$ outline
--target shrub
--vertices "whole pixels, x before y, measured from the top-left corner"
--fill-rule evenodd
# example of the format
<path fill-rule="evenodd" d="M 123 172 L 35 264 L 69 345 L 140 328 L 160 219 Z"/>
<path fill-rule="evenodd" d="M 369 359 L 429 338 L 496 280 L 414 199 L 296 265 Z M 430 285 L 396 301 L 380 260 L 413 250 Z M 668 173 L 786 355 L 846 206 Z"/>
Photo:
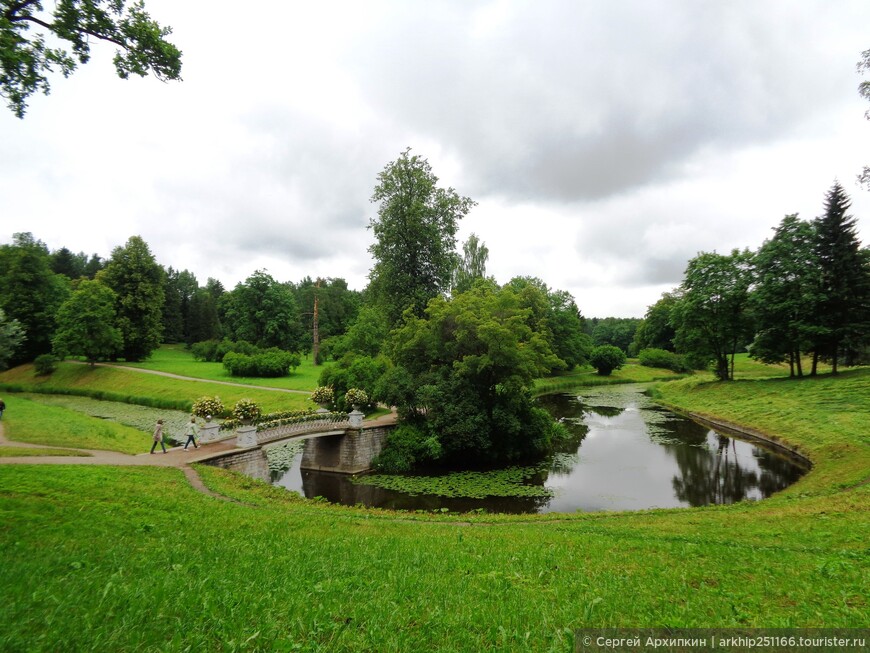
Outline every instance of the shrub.
<path fill-rule="evenodd" d="M 597 369 L 598 374 L 604 376 L 610 375 L 613 370 L 618 369 L 624 365 L 626 361 L 626 354 L 619 348 L 612 345 L 602 345 L 593 349 L 590 359 L 590 364 Z"/>
<path fill-rule="evenodd" d="M 335 394 L 336 409 L 346 410 L 345 393 L 352 388 L 362 389 L 368 397 L 364 405 L 369 405 L 380 377 L 391 367 L 384 357 L 374 358 L 352 354 L 346 354 L 338 363 L 323 370 L 319 380 L 320 385 L 333 387 Z"/>
<path fill-rule="evenodd" d="M 286 376 L 290 373 L 291 368 L 297 367 L 301 362 L 301 357 L 297 354 L 274 348 L 260 351 L 252 355 L 238 352 L 227 352 L 223 358 L 223 365 L 231 376 L 242 377 L 267 377 L 271 378 Z"/>
<path fill-rule="evenodd" d="M 424 431 L 412 425 L 404 424 L 391 431 L 380 454 L 372 461 L 373 467 L 380 471 L 393 474 L 408 472 L 419 464 L 439 459 L 441 455 L 441 447 L 437 439 L 433 436 L 427 436 Z"/>
<path fill-rule="evenodd" d="M 218 340 L 207 340 L 193 343 L 190 348 L 192 354 L 195 360 L 208 362 L 212 362 L 216 361 L 217 351 L 219 344 L 220 344 Z"/>
<path fill-rule="evenodd" d="M 212 397 L 203 396 L 194 401 L 191 412 L 196 416 L 204 419 L 208 417 L 222 417 L 225 412 L 225 407 L 218 396 Z"/>
<path fill-rule="evenodd" d="M 690 372 L 691 368 L 682 356 L 666 350 L 654 348 L 648 348 L 640 351 L 638 358 L 641 365 L 649 367 L 668 369 L 677 372 Z"/>
<path fill-rule="evenodd" d="M 36 375 L 45 376 L 52 374 L 57 368 L 57 359 L 51 354 L 42 354 L 34 359 L 34 367 Z"/>
<path fill-rule="evenodd" d="M 256 421 L 261 415 L 261 410 L 257 404 L 248 399 L 240 399 L 235 405 L 232 412 L 234 418 L 244 423 L 251 423 Z"/>

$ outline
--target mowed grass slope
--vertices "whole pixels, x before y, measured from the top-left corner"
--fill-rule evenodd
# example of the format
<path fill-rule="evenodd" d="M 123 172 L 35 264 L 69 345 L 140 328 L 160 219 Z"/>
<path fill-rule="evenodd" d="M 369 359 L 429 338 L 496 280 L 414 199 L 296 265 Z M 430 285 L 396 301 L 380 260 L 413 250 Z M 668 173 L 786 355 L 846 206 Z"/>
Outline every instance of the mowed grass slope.
<path fill-rule="evenodd" d="M 870 627 L 870 548 L 870 494 L 867 431 L 869 369 L 803 381 L 771 380 L 700 384 L 695 378 L 660 386 L 661 398 L 670 404 L 758 428 L 797 445 L 813 459 L 816 467 L 792 488 L 765 501 L 707 508 L 628 513 L 530 516 L 483 515 L 439 516 L 338 507 L 299 499 L 281 489 L 217 469 L 200 468 L 208 486 L 243 503 L 223 502 L 195 492 L 177 469 L 28 467 L 0 466 L 0 620 L 0 650 L 409 651 L 573 651 L 576 628 L 629 626 Z"/>
<path fill-rule="evenodd" d="M 318 379 L 323 369 L 331 363 L 318 366 L 314 365 L 310 354 L 302 357 L 301 365 L 286 377 L 268 378 L 234 377 L 227 372 L 222 363 L 199 361 L 195 360 L 190 351 L 186 350 L 183 345 L 163 345 L 158 349 L 145 361 L 137 363 L 123 363 L 123 365 L 208 380 L 241 383 L 248 385 L 307 391 L 311 393 L 318 385 Z"/>
<path fill-rule="evenodd" d="M 98 393 L 107 399 L 154 406 L 155 400 L 180 409 L 189 409 L 193 401 L 201 396 L 219 396 L 229 408 L 241 398 L 252 399 L 266 412 L 316 407 L 305 394 L 271 391 L 254 387 L 239 387 L 200 381 L 183 380 L 108 366 L 91 366 L 70 362 L 62 362 L 53 374 L 45 376 L 35 375 L 32 365 L 23 365 L 0 373 L 0 387 L 17 391 L 59 393 L 77 392 L 90 396 Z"/>

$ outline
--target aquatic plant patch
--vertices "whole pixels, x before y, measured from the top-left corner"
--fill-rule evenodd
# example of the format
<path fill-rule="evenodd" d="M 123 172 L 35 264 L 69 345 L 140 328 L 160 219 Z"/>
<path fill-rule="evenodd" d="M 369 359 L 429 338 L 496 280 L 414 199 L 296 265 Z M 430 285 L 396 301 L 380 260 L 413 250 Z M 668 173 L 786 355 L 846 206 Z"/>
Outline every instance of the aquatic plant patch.
<path fill-rule="evenodd" d="M 301 453 L 304 448 L 304 440 L 293 440 L 277 446 L 264 448 L 264 452 L 267 458 L 269 468 L 271 473 L 279 473 L 284 472 L 290 468 L 297 456 Z"/>
<path fill-rule="evenodd" d="M 486 471 L 463 471 L 434 476 L 421 476 L 376 474 L 353 477 L 353 482 L 357 484 L 370 485 L 414 495 L 431 495 L 450 498 L 521 497 L 552 497 L 554 494 L 552 490 L 541 485 L 530 484 L 529 481 L 542 472 L 542 467 L 511 467 L 503 469 Z"/>

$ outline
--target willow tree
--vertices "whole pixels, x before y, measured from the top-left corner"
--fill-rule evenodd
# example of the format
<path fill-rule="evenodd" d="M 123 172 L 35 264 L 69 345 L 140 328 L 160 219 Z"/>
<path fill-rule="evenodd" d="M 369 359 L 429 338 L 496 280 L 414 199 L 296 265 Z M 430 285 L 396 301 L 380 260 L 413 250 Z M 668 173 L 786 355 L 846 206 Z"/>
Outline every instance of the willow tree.
<path fill-rule="evenodd" d="M 441 188 L 427 160 L 406 150 L 396 160 L 388 164 L 380 174 L 371 201 L 379 204 L 378 215 L 369 222 L 376 241 L 368 248 L 375 260 L 370 276 L 372 292 L 384 311 L 391 326 L 399 325 L 405 310 L 411 308 L 414 315 L 421 318 L 429 301 L 449 290 L 457 259 L 455 251 L 458 223 L 475 204 L 471 199 L 461 196 L 452 188 Z"/>

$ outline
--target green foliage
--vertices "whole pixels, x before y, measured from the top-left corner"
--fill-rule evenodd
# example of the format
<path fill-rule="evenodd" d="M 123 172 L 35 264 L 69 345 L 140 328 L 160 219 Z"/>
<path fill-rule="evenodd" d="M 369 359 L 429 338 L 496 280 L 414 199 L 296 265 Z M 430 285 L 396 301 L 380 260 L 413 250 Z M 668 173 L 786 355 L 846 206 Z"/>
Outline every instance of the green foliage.
<path fill-rule="evenodd" d="M 628 355 L 631 344 L 634 340 L 636 331 L 642 320 L 635 318 L 623 318 L 608 317 L 604 318 L 592 318 L 586 323 L 590 330 L 593 346 L 611 345 L 619 348 Z"/>
<path fill-rule="evenodd" d="M 372 357 L 377 357 L 380 353 L 388 334 L 388 328 L 386 318 L 383 312 L 376 306 L 365 305 L 360 308 L 355 321 L 350 326 L 346 334 L 329 338 L 323 342 L 321 350 L 324 357 L 339 360 L 345 355 L 349 353 Z"/>
<path fill-rule="evenodd" d="M 721 381 L 733 378 L 734 354 L 741 349 L 751 336 L 753 327 L 751 316 L 747 311 L 750 284 L 753 280 L 752 268 L 753 256 L 748 250 L 740 251 L 734 250 L 729 256 L 712 253 L 702 253 L 689 262 L 680 291 L 679 299 L 672 310 L 672 318 L 676 331 L 677 351 L 699 358 L 706 357 L 714 361 L 714 372 Z"/>
<path fill-rule="evenodd" d="M 383 357 L 375 358 L 348 353 L 334 365 L 324 369 L 321 373 L 319 382 L 320 386 L 329 386 L 334 390 L 336 409 L 347 411 L 350 407 L 346 400 L 346 394 L 350 389 L 355 388 L 362 390 L 369 398 L 362 405 L 372 405 L 379 380 L 389 367 L 389 362 Z"/>
<path fill-rule="evenodd" d="M 461 460 L 465 463 L 515 460 L 528 456 L 538 456 L 548 449 L 553 423 L 546 414 L 541 415 L 532 407 L 529 391 L 535 378 L 559 363 L 546 339 L 527 324 L 531 312 L 522 306 L 522 297 L 512 288 L 497 289 L 488 284 L 478 283 L 471 291 L 457 295 L 450 301 L 438 296 L 429 303 L 424 319 L 408 315 L 405 325 L 393 332 L 389 350 L 397 369 L 388 373 L 379 386 L 376 399 L 397 405 L 401 419 L 416 426 L 427 437 L 437 437 L 444 461 Z"/>
<path fill-rule="evenodd" d="M 857 234 L 857 223 L 854 217 L 848 214 L 851 202 L 841 185 L 835 182 L 825 197 L 825 213 L 814 221 L 816 235 L 813 252 L 818 262 L 819 278 L 816 299 L 813 309 L 815 324 L 814 350 L 832 363 L 833 372 L 837 372 L 842 350 L 859 348 L 870 340 L 870 256 L 861 249 Z"/>
<path fill-rule="evenodd" d="M 691 367 L 686 361 L 684 357 L 667 350 L 652 348 L 648 348 L 640 351 L 638 355 L 639 364 L 648 367 L 666 369 L 680 373 L 693 371 Z"/>
<path fill-rule="evenodd" d="M 239 283 L 232 292 L 224 296 L 221 300 L 224 312 L 224 325 L 233 339 L 247 341 L 261 348 L 275 347 L 291 351 L 300 351 L 307 342 L 300 319 L 300 312 L 292 286 L 288 284 L 280 283 L 264 271 L 258 270 L 243 283 Z"/>
<path fill-rule="evenodd" d="M 116 296 L 115 312 L 116 316 L 115 325 L 121 333 L 122 345 L 117 353 L 129 361 L 140 361 L 147 357 L 159 346 L 163 330 L 162 316 L 164 271 L 156 262 L 148 246 L 140 236 L 132 236 L 123 247 L 116 247 L 106 268 L 96 278 L 113 290 Z"/>
<path fill-rule="evenodd" d="M 53 347 L 56 354 L 63 358 L 70 356 L 83 356 L 91 363 L 113 357 L 122 346 L 122 334 L 114 325 L 116 316 L 115 307 L 118 298 L 111 289 L 99 282 L 82 279 L 77 288 L 59 308 L 57 316 L 57 328 L 53 340 Z"/>
<path fill-rule="evenodd" d="M 813 252 L 814 230 L 812 224 L 799 220 L 796 214 L 785 216 L 776 230 L 774 236 L 760 247 L 755 258 L 755 288 L 750 297 L 750 307 L 757 323 L 756 336 L 750 348 L 752 356 L 766 363 L 789 362 L 792 376 L 802 375 L 801 354 L 810 343 L 814 333 L 814 305 L 818 288 L 818 262 Z"/>
<path fill-rule="evenodd" d="M 51 351 L 51 341 L 55 328 L 55 316 L 58 308 L 69 294 L 68 282 L 65 277 L 52 273 L 47 247 L 28 233 L 15 233 L 12 245 L 0 245 L 0 307 L 8 320 L 17 320 L 23 330 L 25 338 L 20 342 L 8 362 L 13 365 L 32 360 L 37 356 Z"/>
<path fill-rule="evenodd" d="M 300 354 L 283 351 L 276 348 L 271 348 L 252 355 L 243 354 L 229 351 L 223 358 L 223 366 L 232 376 L 247 377 L 259 377 L 272 378 L 286 376 L 301 363 Z"/>
<path fill-rule="evenodd" d="M 4 311 L 0 308 L 0 370 L 6 369 L 11 358 L 12 359 L 17 349 L 25 339 L 24 330 L 18 320 L 12 319 L 7 319 Z"/>
<path fill-rule="evenodd" d="M 564 369 L 572 369 L 587 362 L 592 348 L 591 338 L 584 331 L 584 320 L 572 296 L 566 291 L 551 291 L 541 279 L 530 277 L 515 277 L 505 285 L 518 295 L 521 307 L 529 312 L 525 322 L 532 330 L 542 336 L 556 355 L 549 373 Z"/>
<path fill-rule="evenodd" d="M 409 472 L 418 466 L 438 460 L 442 456 L 441 446 L 437 437 L 428 434 L 422 429 L 409 424 L 403 424 L 389 432 L 384 449 L 372 462 L 374 468 L 387 474 L 399 474 Z"/>
<path fill-rule="evenodd" d="M 642 321 L 637 326 L 633 340 L 628 352 L 630 356 L 644 349 L 661 349 L 674 352 L 674 344 L 675 332 L 671 318 L 671 312 L 677 301 L 677 294 L 665 292 L 655 304 L 649 306 Z"/>
<path fill-rule="evenodd" d="M 458 259 L 453 272 L 452 285 L 452 293 L 457 294 L 470 290 L 476 281 L 486 278 L 486 264 L 489 254 L 489 250 L 476 234 L 472 233 L 463 245 L 463 256 Z"/>
<path fill-rule="evenodd" d="M 613 345 L 601 345 L 593 348 L 590 359 L 590 364 L 596 368 L 598 374 L 602 376 L 609 376 L 614 370 L 618 369 L 624 365 L 626 361 L 626 356 L 622 349 Z"/>
<path fill-rule="evenodd" d="M 459 196 L 453 188 L 444 189 L 437 186 L 438 180 L 426 159 L 410 153 L 408 148 L 394 161 L 386 165 L 379 175 L 371 200 L 379 203 L 378 216 L 369 222 L 376 241 L 369 249 L 375 260 L 371 275 L 371 288 L 379 305 L 383 308 L 389 325 L 394 326 L 400 322 L 405 310 L 410 308 L 416 317 L 422 316 L 429 300 L 448 290 L 456 261 L 455 246 L 458 223 L 475 204 L 470 198 Z"/>
<path fill-rule="evenodd" d="M 195 276 L 187 270 L 179 271 L 169 267 L 166 271 L 164 277 L 164 302 L 162 311 L 163 321 L 163 342 L 168 343 L 188 342 L 188 335 L 190 331 L 190 306 L 193 295 L 197 292 L 199 287 Z"/>
<path fill-rule="evenodd" d="M 117 75 L 125 80 L 132 74 L 144 76 L 150 72 L 162 80 L 180 80 L 181 51 L 164 39 L 172 33 L 170 28 L 161 26 L 150 17 L 141 1 L 128 3 L 124 0 L 60 0 L 50 15 L 42 12 L 42 2 L 4 0 L 0 5 L 0 93 L 18 118 L 23 118 L 29 96 L 38 92 L 49 93 L 50 87 L 47 73 L 57 69 L 66 77 L 80 64 L 89 62 L 92 38 L 118 45 L 114 60 Z M 29 30 L 35 26 L 46 32 L 32 35 Z M 50 35 L 49 43 L 59 45 L 52 47 L 46 43 L 46 35 Z"/>
<path fill-rule="evenodd" d="M 51 375 L 57 368 L 58 359 L 51 354 L 43 354 L 34 359 L 34 370 L 37 375 L 44 376 Z"/>

